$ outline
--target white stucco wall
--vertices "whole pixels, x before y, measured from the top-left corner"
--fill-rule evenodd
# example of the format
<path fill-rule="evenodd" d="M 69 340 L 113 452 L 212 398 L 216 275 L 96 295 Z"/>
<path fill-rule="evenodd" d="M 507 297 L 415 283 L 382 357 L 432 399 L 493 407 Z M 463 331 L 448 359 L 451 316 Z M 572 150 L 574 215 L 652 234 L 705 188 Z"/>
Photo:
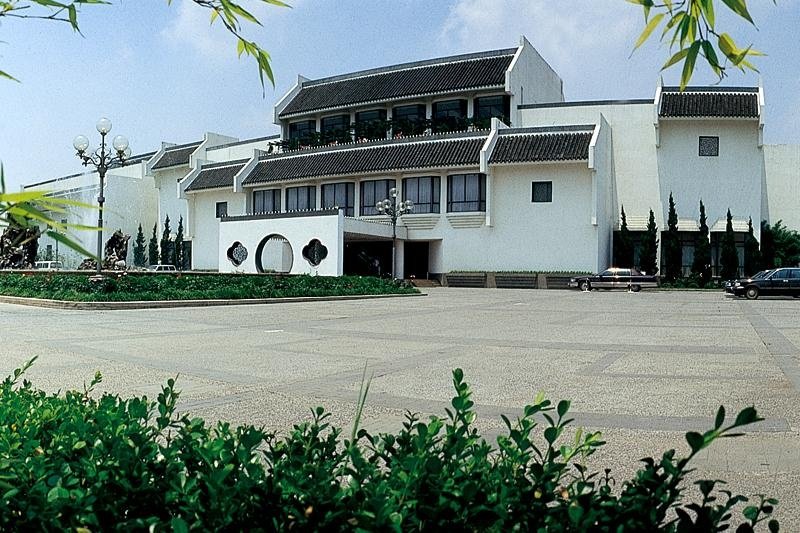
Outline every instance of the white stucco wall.
<path fill-rule="evenodd" d="M 179 198 L 178 193 L 178 180 L 182 178 L 191 171 L 188 166 L 182 166 L 153 171 L 153 177 L 155 186 L 158 192 L 158 197 L 157 216 L 159 227 L 159 234 L 163 229 L 163 225 L 167 214 L 170 218 L 170 225 L 174 232 L 177 227 L 180 217 L 184 218 L 184 226 L 186 224 L 188 209 L 187 202 Z"/>
<path fill-rule="evenodd" d="M 724 219 L 729 208 L 734 218 L 742 220 L 752 217 L 757 232 L 761 215 L 763 156 L 762 150 L 758 146 L 758 122 L 754 120 L 662 120 L 660 124 L 660 146 L 658 150 L 658 161 L 660 180 L 660 194 L 662 201 L 662 221 L 667 219 L 669 193 L 673 193 L 679 218 L 697 219 L 699 215 L 699 201 L 703 199 L 710 228 L 718 219 Z M 719 136 L 719 157 L 714 157 L 698 155 L 699 136 Z M 666 229 L 665 224 L 659 224 L 660 229 Z"/>
<path fill-rule="evenodd" d="M 243 159 L 247 159 L 252 157 L 255 149 L 266 151 L 269 149 L 270 143 L 278 141 L 277 138 L 271 137 L 267 139 L 256 140 L 249 142 L 243 142 L 217 148 L 207 149 L 206 154 L 207 160 L 215 162 L 230 161 Z"/>
<path fill-rule="evenodd" d="M 593 216 L 593 222 L 597 228 L 598 249 L 596 271 L 600 272 L 612 264 L 613 233 L 617 217 L 614 202 L 613 147 L 610 127 L 605 118 L 601 115 L 599 124 L 594 133 L 589 155 L 590 159 L 589 163 L 592 173 L 594 202 L 596 207 Z"/>
<path fill-rule="evenodd" d="M 513 125 L 517 126 L 522 122 L 522 118 L 517 108 L 518 104 L 530 104 L 548 102 L 560 102 L 564 100 L 563 91 L 563 82 L 558 75 L 536 50 L 526 38 L 522 37 L 521 49 L 507 72 L 506 89 L 511 95 L 511 114 L 510 119 Z"/>
<path fill-rule="evenodd" d="M 216 202 L 227 202 L 228 216 L 240 215 L 245 213 L 245 195 L 240 193 L 234 193 L 227 189 L 218 189 L 187 194 L 191 210 L 191 215 L 189 219 L 189 231 L 187 235 L 192 241 L 192 268 L 202 270 L 217 270 L 220 266 L 219 258 L 220 226 L 220 220 L 216 218 Z"/>
<path fill-rule="evenodd" d="M 614 184 L 613 209 L 616 221 L 622 205 L 629 219 L 633 218 L 648 219 L 649 209 L 653 209 L 658 227 L 663 227 L 656 142 L 656 131 L 654 125 L 654 107 L 652 103 L 628 104 L 567 105 L 560 107 L 551 107 L 527 109 L 522 109 L 522 127 L 599 123 L 601 115 L 607 122 L 611 130 Z"/>
<path fill-rule="evenodd" d="M 800 145 L 764 145 L 764 151 L 766 174 L 766 187 L 765 194 L 767 206 L 767 211 L 763 215 L 772 225 L 780 219 L 786 227 L 800 231 Z"/>
<path fill-rule="evenodd" d="M 218 263 L 220 271 L 256 273 L 256 254 L 260 242 L 271 235 L 281 235 L 287 239 L 292 249 L 292 263 L 291 274 L 307 274 L 329 276 L 342 275 L 343 231 L 344 218 L 341 214 L 335 215 L 290 217 L 292 218 L 268 218 L 245 220 L 234 220 L 222 222 L 219 229 Z M 328 250 L 327 256 L 316 268 L 302 257 L 302 249 L 313 239 L 318 239 Z M 248 256 L 244 263 L 236 268 L 227 257 L 227 249 L 236 241 L 243 244 L 248 251 Z"/>

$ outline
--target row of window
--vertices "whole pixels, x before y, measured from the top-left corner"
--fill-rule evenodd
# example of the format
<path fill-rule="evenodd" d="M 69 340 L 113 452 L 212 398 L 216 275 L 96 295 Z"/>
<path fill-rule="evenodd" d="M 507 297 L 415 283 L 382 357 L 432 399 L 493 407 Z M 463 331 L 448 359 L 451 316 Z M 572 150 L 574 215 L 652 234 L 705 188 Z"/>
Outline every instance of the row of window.
<path fill-rule="evenodd" d="M 447 212 L 480 212 L 486 210 L 486 175 L 477 173 L 447 175 Z M 403 179 L 402 200 L 411 200 L 414 204 L 414 213 L 441 213 L 441 176 L 422 176 Z M 349 182 L 324 184 L 321 187 L 321 209 L 342 208 L 346 216 L 355 216 L 355 183 Z M 390 197 L 390 189 L 396 187 L 396 181 L 392 179 L 363 181 L 360 184 L 360 200 L 359 211 L 362 216 L 377 215 L 376 203 Z M 316 187 L 312 185 L 285 188 L 286 211 L 316 210 Z M 281 213 L 281 189 L 254 190 L 252 198 L 252 213 Z M 532 183 L 532 203 L 552 202 L 552 181 L 538 181 Z"/>
<path fill-rule="evenodd" d="M 434 129 L 449 130 L 461 129 L 467 119 L 468 102 L 465 98 L 433 102 L 431 119 Z M 426 115 L 426 106 L 422 104 L 413 104 L 393 107 L 391 119 L 396 133 L 415 134 L 424 133 L 419 129 L 425 129 Z M 376 109 L 355 113 L 355 128 L 357 137 L 374 138 L 383 138 L 386 134 L 387 109 Z M 508 117 L 510 113 L 510 97 L 506 95 L 475 97 L 473 117 L 477 120 L 488 120 L 495 117 Z M 339 135 L 349 135 L 351 127 L 351 117 L 349 113 L 322 117 L 319 133 L 332 139 Z M 302 140 L 317 134 L 315 119 L 289 123 L 288 140 Z"/>

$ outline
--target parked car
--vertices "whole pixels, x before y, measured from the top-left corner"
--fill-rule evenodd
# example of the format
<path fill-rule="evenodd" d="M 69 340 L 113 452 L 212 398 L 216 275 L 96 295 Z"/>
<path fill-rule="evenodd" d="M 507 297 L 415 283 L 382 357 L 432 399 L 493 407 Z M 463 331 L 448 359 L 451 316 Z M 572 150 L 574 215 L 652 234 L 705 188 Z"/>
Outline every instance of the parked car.
<path fill-rule="evenodd" d="M 762 278 L 772 272 L 775 269 L 770 269 L 768 270 L 763 270 L 758 272 L 749 278 L 745 278 L 725 281 L 724 285 L 724 289 L 726 293 L 733 294 L 733 288 L 735 283 L 746 283 L 746 282 Z"/>
<path fill-rule="evenodd" d="M 768 271 L 760 277 L 755 277 L 739 280 L 733 280 L 731 283 L 730 292 L 737 296 L 743 296 L 749 299 L 756 299 L 760 296 L 789 296 L 800 297 L 800 268 L 780 268 Z"/>
<path fill-rule="evenodd" d="M 37 261 L 34 265 L 35 269 L 42 270 L 61 270 L 63 267 L 62 263 L 58 261 Z"/>
<path fill-rule="evenodd" d="M 149 265 L 148 268 L 149 271 L 159 272 L 170 271 L 175 271 L 177 270 L 174 265 L 166 264 L 157 264 L 153 265 Z"/>
<path fill-rule="evenodd" d="M 643 288 L 653 288 L 658 286 L 658 280 L 656 276 L 644 274 L 635 269 L 621 268 L 610 268 L 600 273 L 595 275 L 582 276 L 571 278 L 569 284 L 570 287 L 576 287 L 584 291 L 589 291 L 595 288 L 612 289 L 628 289 L 636 293 Z"/>

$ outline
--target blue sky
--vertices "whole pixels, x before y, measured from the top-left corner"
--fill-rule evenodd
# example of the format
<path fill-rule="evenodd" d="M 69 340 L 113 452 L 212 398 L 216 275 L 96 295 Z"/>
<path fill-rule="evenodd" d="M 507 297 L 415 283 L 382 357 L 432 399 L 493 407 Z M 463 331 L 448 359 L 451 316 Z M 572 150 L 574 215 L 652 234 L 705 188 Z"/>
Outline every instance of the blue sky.
<path fill-rule="evenodd" d="M 276 87 L 268 86 L 264 97 L 253 62 L 236 56 L 234 43 L 220 27 L 208 25 L 208 14 L 188 0 L 174 0 L 170 7 L 165 0 L 115 0 L 112 6 L 86 6 L 80 16 L 83 38 L 63 23 L 3 20 L 0 27 L 0 68 L 21 79 L 21 84 L 0 80 L 0 154 L 9 187 L 82 171 L 72 149 L 72 137 L 83 132 L 96 145 L 99 137 L 94 128 L 97 118 L 107 116 L 114 122 L 113 134 L 126 134 L 136 154 L 158 148 L 161 141 L 181 143 L 200 139 L 207 130 L 245 139 L 275 133 L 271 106 L 293 85 L 298 74 L 314 78 L 356 70 L 452 54 L 516 46 L 523 33 L 563 78 L 567 100 L 651 98 L 668 52 L 666 47 L 651 43 L 630 56 L 631 47 L 643 26 L 641 10 L 621 0 L 288 0 L 294 8 L 254 7 L 265 27 L 245 29 L 247 34 L 272 54 Z M 766 0 L 750 0 L 758 30 L 731 17 L 720 17 L 738 40 L 770 54 L 757 60 L 766 92 L 766 143 L 800 143 L 800 55 L 795 52 L 797 23 L 800 19 L 800 1 L 780 0 L 777 6 Z M 723 83 L 727 85 L 756 85 L 760 74 L 736 72 Z M 716 82 L 712 74 L 700 69 L 692 84 Z M 680 72 L 674 68 L 664 73 L 665 83 L 676 84 Z"/>

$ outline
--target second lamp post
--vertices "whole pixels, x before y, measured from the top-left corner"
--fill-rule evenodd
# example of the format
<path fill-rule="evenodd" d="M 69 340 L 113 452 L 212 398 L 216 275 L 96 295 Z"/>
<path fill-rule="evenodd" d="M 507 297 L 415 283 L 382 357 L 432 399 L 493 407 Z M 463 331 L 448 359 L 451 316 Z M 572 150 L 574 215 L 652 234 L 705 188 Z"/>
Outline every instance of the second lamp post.
<path fill-rule="evenodd" d="M 116 156 L 106 149 L 106 135 L 111 131 L 112 123 L 108 118 L 101 118 L 97 123 L 96 127 L 101 136 L 101 146 L 92 153 L 89 140 L 85 135 L 78 135 L 73 142 L 77 157 L 82 160 L 84 166 L 92 165 L 97 170 L 100 180 L 100 186 L 98 198 L 99 209 L 96 270 L 99 276 L 102 268 L 102 257 L 103 206 L 105 201 L 104 194 L 104 182 L 107 170 L 115 165 L 123 165 L 130 156 L 130 151 L 127 138 L 121 135 L 114 137 L 112 143 Z"/>
<path fill-rule="evenodd" d="M 385 199 L 377 202 L 375 206 L 378 213 L 390 216 L 392 227 L 392 279 L 397 279 L 396 256 L 396 225 L 399 217 L 413 210 L 413 203 L 411 200 L 399 201 L 398 196 L 398 192 L 396 188 L 390 188 L 389 193 L 390 199 Z"/>

